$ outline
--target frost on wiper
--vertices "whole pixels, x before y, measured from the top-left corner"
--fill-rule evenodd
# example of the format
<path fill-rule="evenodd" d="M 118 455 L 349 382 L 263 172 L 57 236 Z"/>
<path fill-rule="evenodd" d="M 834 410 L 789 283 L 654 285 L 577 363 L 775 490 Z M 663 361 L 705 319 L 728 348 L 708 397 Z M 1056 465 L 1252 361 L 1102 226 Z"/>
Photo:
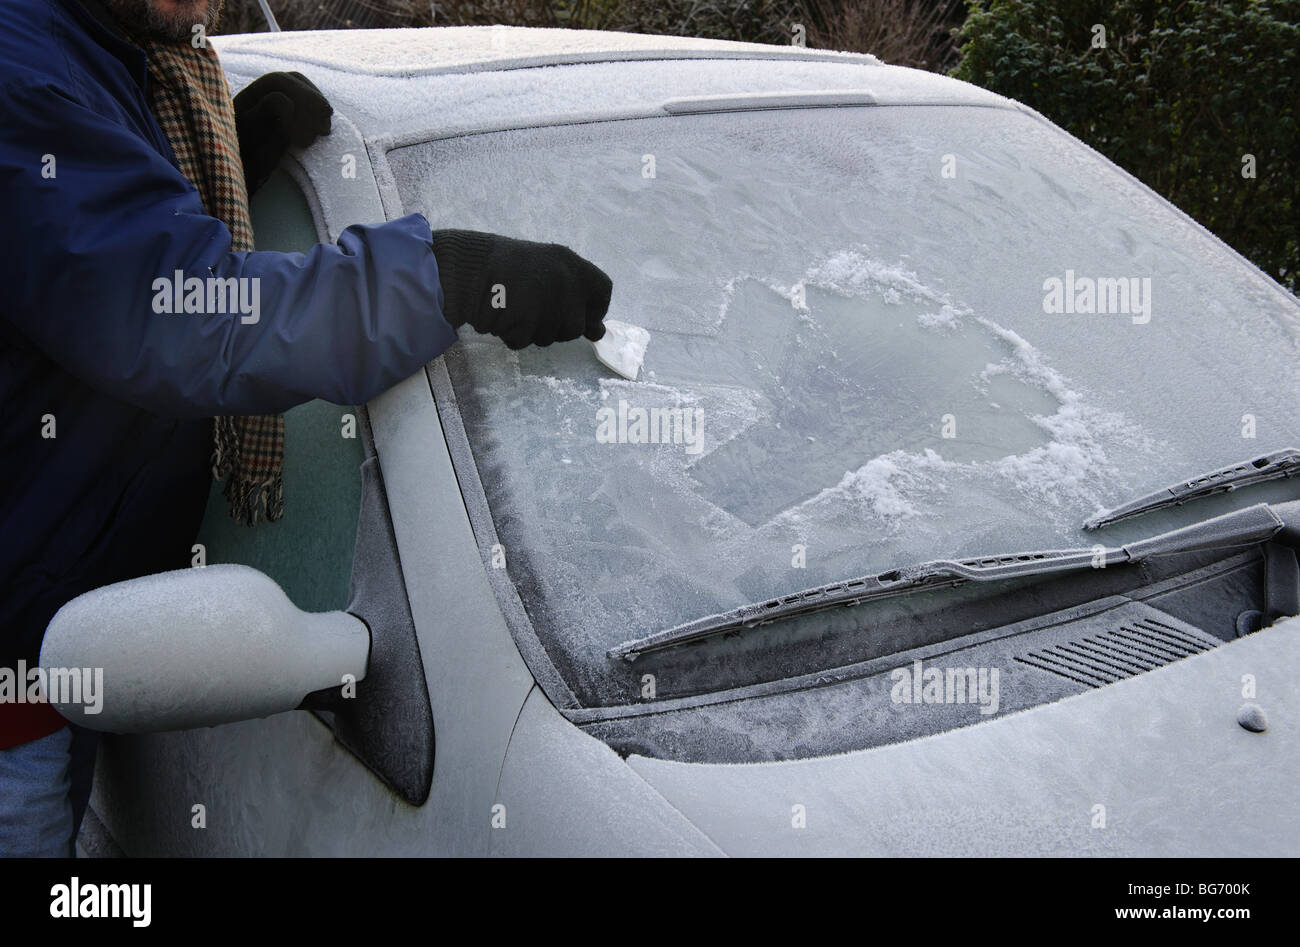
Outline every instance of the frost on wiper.
<path fill-rule="evenodd" d="M 1094 530 L 1112 523 L 1151 511 L 1181 504 L 1188 501 L 1258 483 L 1288 478 L 1300 472 L 1300 449 L 1283 449 L 1206 473 L 1194 478 L 1141 497 L 1122 505 L 1096 514 L 1084 522 L 1083 527 L 1088 530 Z"/>
<path fill-rule="evenodd" d="M 986 582 L 1140 562 L 1150 557 L 1264 542 L 1288 526 L 1268 505 L 1263 503 L 1115 548 L 1095 547 L 1022 553 L 955 560 L 937 560 L 815 588 L 730 610 L 618 645 L 606 652 L 609 658 L 633 661 L 640 655 L 731 632 L 839 606 L 850 606 L 878 599 L 971 582 Z"/>

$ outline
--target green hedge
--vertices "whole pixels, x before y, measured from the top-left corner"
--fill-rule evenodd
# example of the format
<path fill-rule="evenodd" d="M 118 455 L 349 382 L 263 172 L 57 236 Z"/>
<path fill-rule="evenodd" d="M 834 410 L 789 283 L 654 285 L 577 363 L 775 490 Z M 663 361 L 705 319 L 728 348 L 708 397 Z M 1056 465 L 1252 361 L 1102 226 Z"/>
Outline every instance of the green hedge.
<path fill-rule="evenodd" d="M 1300 287 L 1300 200 L 1300 131 L 1296 113 L 1300 100 L 1300 0 L 1238 0 L 1162 2 L 1045 2 L 1041 0 L 975 0 L 958 35 L 962 57 L 953 75 L 1030 105 L 1160 192 L 1294 292 Z M 1243 157 L 1254 154 L 1256 178 L 1243 177 Z M 1094 25 L 1105 27 L 1106 48 L 1093 48 Z"/>

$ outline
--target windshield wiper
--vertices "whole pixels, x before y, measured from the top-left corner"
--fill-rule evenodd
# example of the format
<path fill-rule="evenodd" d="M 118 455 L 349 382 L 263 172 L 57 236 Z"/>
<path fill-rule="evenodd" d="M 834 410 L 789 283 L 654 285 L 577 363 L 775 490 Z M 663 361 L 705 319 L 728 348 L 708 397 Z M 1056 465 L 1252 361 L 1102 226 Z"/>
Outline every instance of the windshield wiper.
<path fill-rule="evenodd" d="M 1188 501 L 1258 483 L 1287 478 L 1300 473 L 1300 450 L 1287 448 L 1215 470 L 1136 499 L 1115 508 L 1100 512 L 1086 520 L 1083 525 L 1084 529 L 1094 530 L 1121 520 L 1155 510 L 1183 504 Z"/>
<path fill-rule="evenodd" d="M 936 560 L 838 583 L 829 584 L 727 611 L 621 644 L 607 651 L 608 658 L 633 661 L 640 655 L 731 632 L 839 606 L 850 606 L 873 600 L 973 582 L 986 582 L 1139 562 L 1149 557 L 1263 542 L 1289 526 L 1269 505 L 1262 503 L 1115 548 L 1095 547 L 1022 553 L 955 560 Z M 1300 519 L 1300 501 L 1282 505 L 1291 519 Z"/>

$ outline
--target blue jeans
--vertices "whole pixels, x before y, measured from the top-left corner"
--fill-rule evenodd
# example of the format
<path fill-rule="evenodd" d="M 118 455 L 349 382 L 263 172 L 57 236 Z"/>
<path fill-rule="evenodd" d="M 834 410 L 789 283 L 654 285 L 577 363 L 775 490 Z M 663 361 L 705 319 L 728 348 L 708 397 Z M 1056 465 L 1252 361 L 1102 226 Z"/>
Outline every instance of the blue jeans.
<path fill-rule="evenodd" d="M 89 795 L 99 734 L 70 725 L 41 739 L 0 750 L 0 857 L 73 857 L 75 838 Z"/>

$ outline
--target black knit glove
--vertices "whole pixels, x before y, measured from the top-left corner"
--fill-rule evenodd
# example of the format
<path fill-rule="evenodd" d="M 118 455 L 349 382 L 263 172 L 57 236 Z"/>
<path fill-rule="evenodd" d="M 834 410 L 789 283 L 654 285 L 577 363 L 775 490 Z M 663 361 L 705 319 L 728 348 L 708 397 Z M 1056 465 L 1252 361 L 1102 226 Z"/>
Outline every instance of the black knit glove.
<path fill-rule="evenodd" d="M 610 303 L 612 283 L 603 271 L 565 246 L 524 241 L 493 234 L 459 230 L 437 230 L 432 232 L 432 243 L 444 295 L 444 316 L 454 328 L 468 323 L 479 332 L 497 335 L 512 349 L 570 340 L 583 336 L 596 342 L 605 334 L 603 322 Z"/>
<path fill-rule="evenodd" d="M 269 178 L 289 146 L 305 148 L 319 137 L 329 134 L 332 107 L 313 83 L 299 72 L 273 72 L 261 76 L 239 92 L 233 100 L 239 144 L 248 192 L 250 196 Z"/>

